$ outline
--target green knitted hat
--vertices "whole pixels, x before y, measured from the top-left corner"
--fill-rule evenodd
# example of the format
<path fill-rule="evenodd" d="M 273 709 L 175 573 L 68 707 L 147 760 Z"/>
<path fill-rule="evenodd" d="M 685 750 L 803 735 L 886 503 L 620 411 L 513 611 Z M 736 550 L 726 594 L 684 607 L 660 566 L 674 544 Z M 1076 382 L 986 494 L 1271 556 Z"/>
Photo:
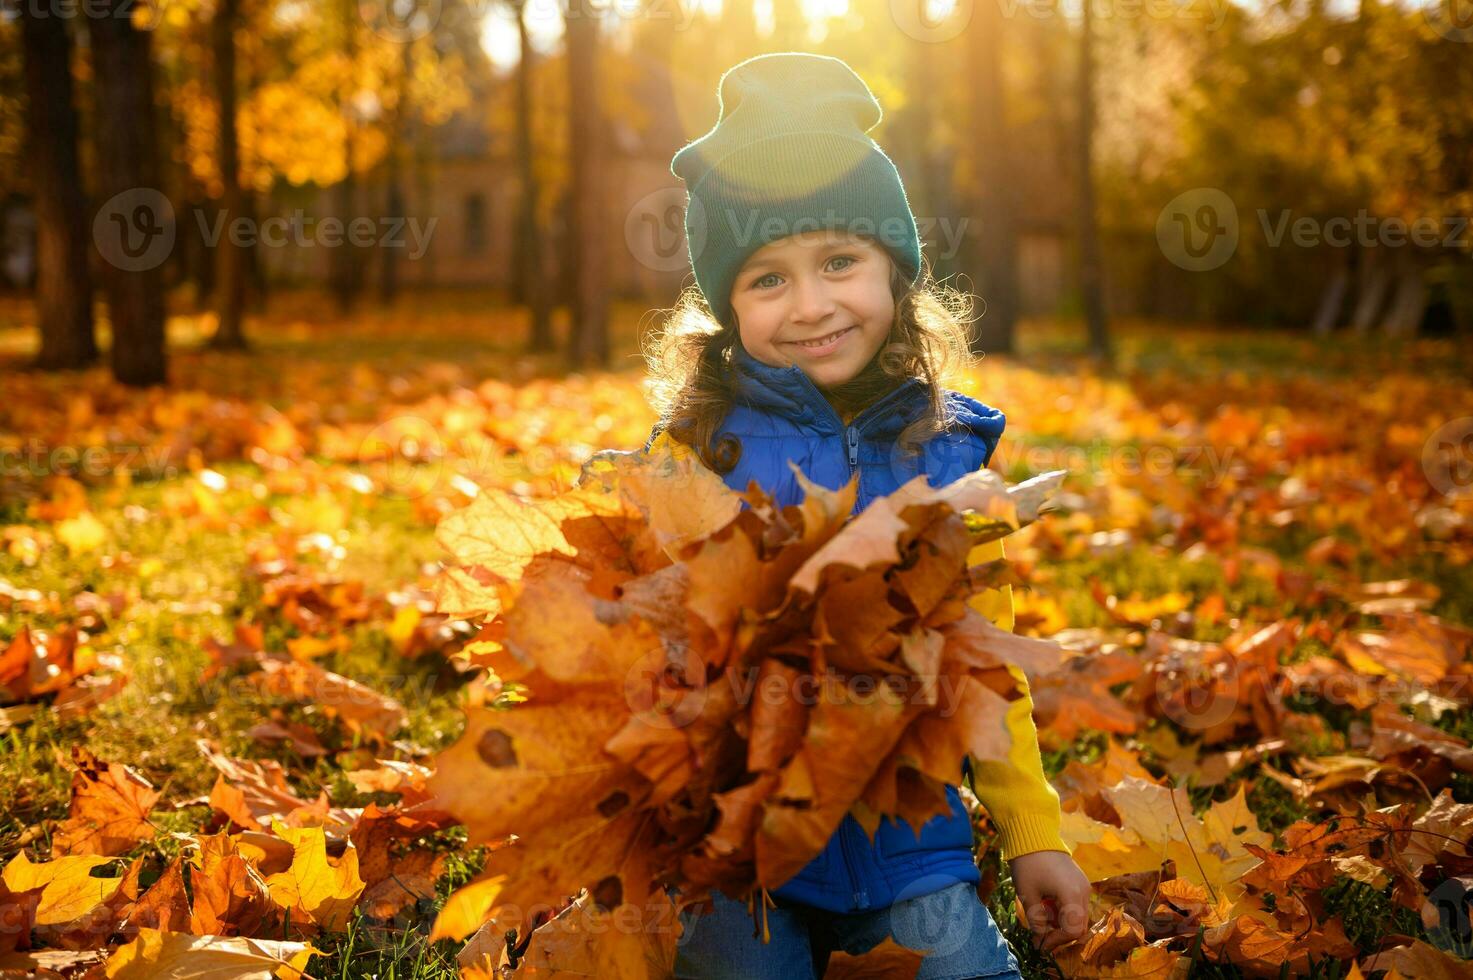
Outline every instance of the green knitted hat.
<path fill-rule="evenodd" d="M 725 71 L 718 86 L 719 117 L 713 129 L 680 149 L 672 159 L 671 172 L 684 180 L 688 191 L 685 225 L 695 279 L 714 314 L 724 323 L 729 321 L 731 288 L 742 263 L 762 246 L 790 235 L 833 228 L 871 235 L 886 248 L 913 283 L 919 276 L 921 261 L 917 226 L 895 165 L 867 132 L 882 120 L 881 105 L 861 78 L 841 59 L 799 51 L 758 55 Z"/>

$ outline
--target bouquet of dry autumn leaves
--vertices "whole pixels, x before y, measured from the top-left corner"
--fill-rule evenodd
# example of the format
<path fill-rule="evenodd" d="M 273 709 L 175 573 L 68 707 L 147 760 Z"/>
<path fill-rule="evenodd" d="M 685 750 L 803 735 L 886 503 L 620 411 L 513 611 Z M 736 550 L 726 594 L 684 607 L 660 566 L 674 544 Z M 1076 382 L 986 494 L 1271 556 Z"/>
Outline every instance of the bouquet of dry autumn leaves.
<path fill-rule="evenodd" d="M 919 476 L 851 518 L 857 483 L 832 491 L 804 480 L 802 504 L 779 509 L 755 482 L 739 495 L 696 461 L 658 453 L 602 453 L 588 463 L 576 489 L 535 502 L 491 492 L 441 521 L 437 536 L 451 554 L 438 597 L 440 611 L 482 623 L 467 655 L 515 687 L 515 703 L 472 706 L 462 738 L 438 758 L 430 786 L 434 804 L 464 822 L 472 842 L 492 845 L 486 872 L 452 898 L 437 924 L 437 935 L 476 934 L 462 960 L 470 974 L 507 975 L 517 965 L 617 977 L 667 976 L 678 936 L 676 890 L 680 909 L 709 896 L 711 889 L 760 901 L 820 852 L 847 811 L 874 833 L 884 814 L 918 825 L 949 808 L 944 787 L 959 778 L 963 759 L 1005 759 L 1010 749 L 1004 711 L 1022 693 L 1007 664 L 1042 671 L 1059 665 L 1059 647 L 999 629 L 967 603 L 973 595 L 1011 580 L 1005 559 L 969 565 L 974 549 L 1031 522 L 1064 475 L 1052 472 L 1012 487 L 985 469 L 938 489 Z"/>

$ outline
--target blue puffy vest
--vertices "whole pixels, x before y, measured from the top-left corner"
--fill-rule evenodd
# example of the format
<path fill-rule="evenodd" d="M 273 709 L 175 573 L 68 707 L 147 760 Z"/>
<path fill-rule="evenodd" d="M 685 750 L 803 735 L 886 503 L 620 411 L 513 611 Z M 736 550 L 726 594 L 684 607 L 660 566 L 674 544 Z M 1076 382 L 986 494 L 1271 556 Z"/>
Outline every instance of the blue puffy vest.
<path fill-rule="evenodd" d="M 987 465 L 1005 426 L 1004 413 L 957 392 L 946 393 L 957 424 L 950 431 L 933 437 L 916 456 L 902 453 L 895 438 L 927 408 L 928 395 L 922 381 L 910 379 L 856 416 L 847 426 L 800 367 L 776 368 L 756 360 L 738 343 L 733 350 L 739 388 L 733 405 L 716 436 L 735 435 L 742 443 L 741 459 L 724 478 L 729 487 L 742 492 L 753 479 L 782 507 L 801 502 L 802 491 L 787 461 L 795 461 L 809 480 L 835 490 L 860 474 L 854 513 L 924 472 L 931 486 L 940 487 Z M 928 820 L 918 835 L 905 821 L 884 817 L 873 843 L 859 822 L 848 813 L 824 849 L 795 876 L 771 892 L 774 896 L 836 912 L 853 912 L 888 907 L 897 901 L 928 894 L 962 881 L 978 883 L 969 816 L 955 786 L 946 787 L 953 813 Z"/>

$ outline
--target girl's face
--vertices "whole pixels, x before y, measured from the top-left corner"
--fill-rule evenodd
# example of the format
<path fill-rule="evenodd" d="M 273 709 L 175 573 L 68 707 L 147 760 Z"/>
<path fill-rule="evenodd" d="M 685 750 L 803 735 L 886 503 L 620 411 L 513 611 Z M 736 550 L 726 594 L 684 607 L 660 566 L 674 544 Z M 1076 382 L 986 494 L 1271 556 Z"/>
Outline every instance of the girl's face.
<path fill-rule="evenodd" d="M 752 358 L 774 367 L 798 366 L 822 389 L 852 380 L 871 361 L 890 333 L 896 308 L 891 290 L 892 259 L 882 246 L 840 230 L 798 233 L 768 244 L 751 255 L 735 279 L 730 301 L 737 318 L 740 341 Z"/>

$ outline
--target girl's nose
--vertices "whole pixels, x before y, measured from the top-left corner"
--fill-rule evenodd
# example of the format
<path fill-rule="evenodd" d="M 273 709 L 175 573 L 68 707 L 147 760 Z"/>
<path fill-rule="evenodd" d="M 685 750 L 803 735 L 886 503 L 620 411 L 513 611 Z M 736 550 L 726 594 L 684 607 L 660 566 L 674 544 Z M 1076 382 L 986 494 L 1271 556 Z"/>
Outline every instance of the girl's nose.
<path fill-rule="evenodd" d="M 832 313 L 835 305 L 827 285 L 820 279 L 812 277 L 799 277 L 794 281 L 792 318 L 795 322 L 806 323 L 813 323 L 822 321 Z"/>

